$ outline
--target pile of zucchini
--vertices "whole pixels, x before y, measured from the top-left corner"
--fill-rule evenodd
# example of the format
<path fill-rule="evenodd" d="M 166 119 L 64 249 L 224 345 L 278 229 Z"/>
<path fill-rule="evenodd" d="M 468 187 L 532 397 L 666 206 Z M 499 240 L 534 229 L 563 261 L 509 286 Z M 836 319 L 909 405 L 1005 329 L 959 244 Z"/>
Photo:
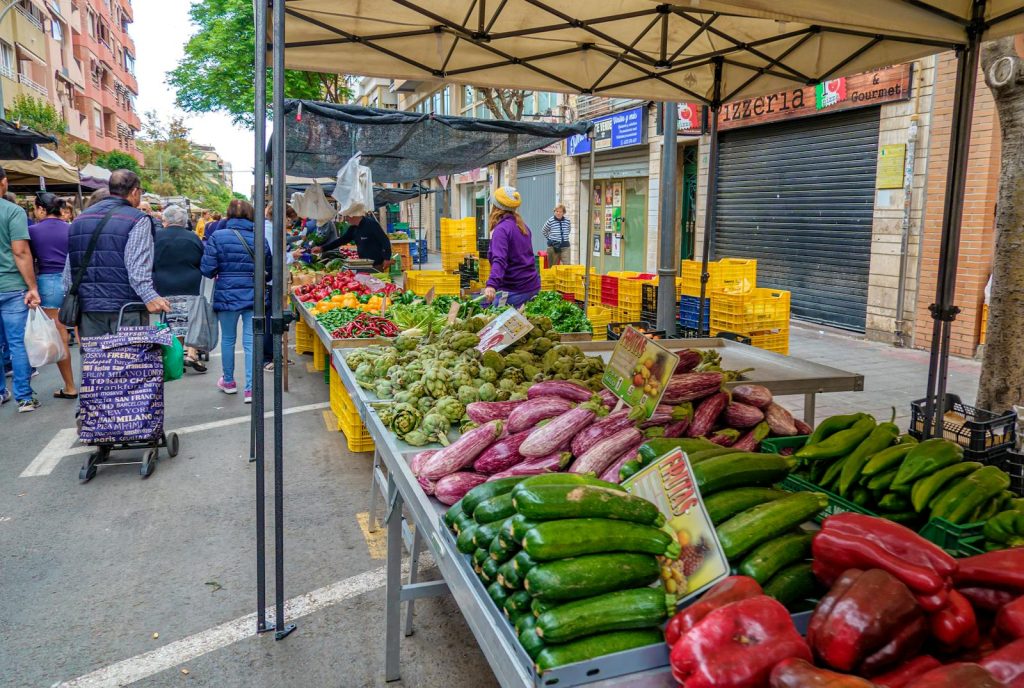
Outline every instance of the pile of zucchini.
<path fill-rule="evenodd" d="M 446 513 L 445 521 L 457 534 L 457 549 L 471 557 L 473 567 L 487 588 L 490 597 L 512 624 L 526 653 L 534 660 L 538 673 L 595 657 L 663 642 L 659 626 L 674 612 L 675 600 L 660 587 L 651 587 L 660 577 L 659 556 L 678 558 L 680 545 L 664 525 L 664 518 L 652 503 L 626 493 L 620 486 L 581 474 L 553 473 L 528 477 L 521 476 L 492 481 L 476 487 Z"/>

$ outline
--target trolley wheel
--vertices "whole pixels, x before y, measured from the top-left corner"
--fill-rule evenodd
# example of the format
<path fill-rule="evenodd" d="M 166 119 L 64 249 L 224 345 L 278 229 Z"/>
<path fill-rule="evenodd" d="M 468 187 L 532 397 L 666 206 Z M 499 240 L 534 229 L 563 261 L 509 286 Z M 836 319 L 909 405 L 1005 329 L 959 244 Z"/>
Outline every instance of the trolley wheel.
<path fill-rule="evenodd" d="M 145 452 L 142 457 L 142 461 L 140 467 L 140 474 L 142 478 L 148 478 L 153 472 L 156 465 L 157 455 L 156 450 L 150 449 Z"/>
<path fill-rule="evenodd" d="M 84 483 L 89 481 L 96 476 L 97 469 L 92 461 L 92 457 L 91 455 L 86 465 L 82 466 L 80 470 L 79 477 L 80 482 L 84 484 Z"/>
<path fill-rule="evenodd" d="M 177 434 L 172 432 L 172 433 L 167 434 L 165 438 L 168 456 L 173 457 L 177 455 L 179 451 L 179 439 Z"/>
<path fill-rule="evenodd" d="M 110 445 L 100 445 L 96 454 L 94 463 L 101 463 L 107 460 L 109 457 L 112 449 Z"/>

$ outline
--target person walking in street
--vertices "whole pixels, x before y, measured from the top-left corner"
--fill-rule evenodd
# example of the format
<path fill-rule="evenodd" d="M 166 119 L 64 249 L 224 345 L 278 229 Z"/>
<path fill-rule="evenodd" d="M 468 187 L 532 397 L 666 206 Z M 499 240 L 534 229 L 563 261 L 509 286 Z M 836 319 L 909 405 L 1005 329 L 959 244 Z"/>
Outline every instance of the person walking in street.
<path fill-rule="evenodd" d="M 130 170 L 120 169 L 112 172 L 109 182 L 109 196 L 94 203 L 71 224 L 69 242 L 69 251 L 63 274 L 63 289 L 68 294 L 78 273 L 83 272 L 78 292 L 81 308 L 81 320 L 78 325 L 79 337 L 95 337 L 116 333 L 121 308 L 135 302 L 145 303 L 145 310 L 125 311 L 121 324 L 127 326 L 148 325 L 148 313 L 168 312 L 171 306 L 156 290 L 153 284 L 153 246 L 154 238 L 152 218 L 138 209 L 142 193 L 140 178 Z M 95 248 L 89 260 L 84 260 L 95 235 Z"/>
<path fill-rule="evenodd" d="M 237 385 L 234 378 L 234 360 L 238 321 L 242 321 L 245 368 L 244 403 L 251 403 L 253 355 L 253 337 L 252 320 L 255 295 L 254 282 L 255 250 L 265 251 L 266 279 L 271 275 L 272 259 L 269 244 L 261 233 L 254 233 L 254 208 L 249 202 L 236 199 L 229 204 L 225 226 L 208 238 L 201 264 L 201 271 L 204 276 L 217 279 L 212 307 L 218 314 L 221 331 L 222 375 L 217 384 L 218 389 L 227 394 L 237 394 Z"/>
<path fill-rule="evenodd" d="M 76 399 L 78 395 L 69 352 L 69 334 L 67 328 L 58 320 L 58 313 L 65 295 L 62 272 L 68 255 L 70 225 L 62 219 L 65 208 L 65 201 L 50 193 L 43 192 L 36 195 L 34 212 L 36 221 L 29 229 L 32 250 L 35 260 L 41 305 L 45 312 L 54 322 L 63 342 L 65 356 L 57 364 L 64 385 L 52 395 L 61 399 Z"/>
<path fill-rule="evenodd" d="M 263 336 L 263 366 L 265 372 L 272 372 L 274 368 L 273 362 L 274 358 L 272 348 L 273 336 L 269 325 L 265 330 Z M 272 255 L 274 251 L 272 218 L 273 212 L 273 203 L 267 202 L 264 225 L 265 237 Z M 284 254 L 285 266 L 291 265 L 296 260 L 300 259 L 305 250 L 300 247 L 288 251 Z M 271 295 L 268 288 L 266 295 L 265 306 L 268 317 L 271 311 Z M 289 204 L 286 208 L 286 219 L 296 213 Z M 287 350 L 284 355 L 290 365 L 291 360 L 287 358 Z"/>
<path fill-rule="evenodd" d="M 548 256 L 550 265 L 569 264 L 571 258 L 570 239 L 571 225 L 569 220 L 566 216 L 566 210 L 564 205 L 560 204 L 554 208 L 552 217 L 547 220 L 542 231 L 548 247 Z"/>
<path fill-rule="evenodd" d="M 220 213 L 215 212 L 212 216 L 212 221 L 207 223 L 204 232 L 204 241 L 208 242 L 213 235 L 226 224 L 227 220 L 222 218 Z"/>
<path fill-rule="evenodd" d="M 359 259 L 370 259 L 375 269 L 380 272 L 384 272 L 390 267 L 392 260 L 392 249 L 389 238 L 381 226 L 371 214 L 363 216 L 350 216 L 344 218 L 349 226 L 340 237 L 312 249 L 312 253 L 317 254 L 330 251 L 344 245 L 351 243 L 355 243 Z"/>
<path fill-rule="evenodd" d="M 196 224 L 195 232 L 199 239 L 204 239 L 205 233 L 205 229 L 208 223 L 212 221 L 210 211 L 205 211 L 205 209 Z"/>
<path fill-rule="evenodd" d="M 204 253 L 203 241 L 187 227 L 189 218 L 186 210 L 176 205 L 170 205 L 163 212 L 165 227 L 157 231 L 154 243 L 154 261 L 153 276 L 155 289 L 170 301 L 174 310 L 183 312 L 187 315 L 199 295 L 202 280 L 201 263 Z M 197 349 L 186 346 L 185 357 L 185 366 L 193 368 L 196 372 L 205 373 L 208 368 L 199 360 Z"/>
<path fill-rule="evenodd" d="M 517 307 L 532 299 L 540 290 L 540 277 L 533 254 L 532 236 L 529 228 L 517 211 L 523 200 L 515 187 L 504 186 L 496 189 L 491 196 L 491 209 L 488 226 L 491 233 L 489 255 L 491 271 L 484 290 L 485 301 L 493 303 L 498 291 L 509 292 L 507 304 Z"/>
<path fill-rule="evenodd" d="M 11 357 L 13 397 L 17 402 L 19 412 L 30 412 L 38 408 L 39 404 L 30 383 L 32 372 L 24 342 L 28 309 L 40 306 L 40 301 L 33 264 L 27 216 L 22 208 L 4 199 L 0 203 L 0 340 L 4 341 Z M 12 391 L 7 389 L 6 373 L 0 361 L 0 406 L 12 399 Z M 5 194 L 9 183 L 6 172 L 0 167 L 0 195 Z"/>

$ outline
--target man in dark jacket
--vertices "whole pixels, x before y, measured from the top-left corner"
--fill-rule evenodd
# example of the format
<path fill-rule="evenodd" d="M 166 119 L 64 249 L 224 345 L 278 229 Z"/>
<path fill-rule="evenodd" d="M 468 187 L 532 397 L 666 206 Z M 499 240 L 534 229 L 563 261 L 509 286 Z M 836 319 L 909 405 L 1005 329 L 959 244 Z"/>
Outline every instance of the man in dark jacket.
<path fill-rule="evenodd" d="M 81 337 L 102 336 L 116 331 L 120 309 L 128 303 L 143 302 L 148 313 L 169 312 L 170 304 L 158 294 L 153 283 L 154 236 L 152 219 L 137 209 L 142 195 L 140 178 L 131 171 L 122 169 L 112 172 L 109 182 L 110 196 L 91 206 L 72 223 L 69 234 L 69 251 L 63 274 L 63 285 L 66 293 L 70 290 L 74 278 L 83 264 L 92 236 L 102 226 L 92 256 L 85 268 L 78 292 L 81 305 L 81 320 L 78 333 Z M 148 315 L 141 310 L 126 313 L 120 324 L 128 326 L 148 324 Z"/>
<path fill-rule="evenodd" d="M 392 248 L 388 237 L 381 226 L 371 214 L 364 216 L 352 216 L 344 218 L 349 225 L 347 229 L 340 237 L 321 246 L 312 249 L 313 253 L 327 252 L 349 243 L 355 243 L 359 258 L 371 260 L 375 269 L 379 271 L 384 271 L 391 265 L 392 253 Z"/>

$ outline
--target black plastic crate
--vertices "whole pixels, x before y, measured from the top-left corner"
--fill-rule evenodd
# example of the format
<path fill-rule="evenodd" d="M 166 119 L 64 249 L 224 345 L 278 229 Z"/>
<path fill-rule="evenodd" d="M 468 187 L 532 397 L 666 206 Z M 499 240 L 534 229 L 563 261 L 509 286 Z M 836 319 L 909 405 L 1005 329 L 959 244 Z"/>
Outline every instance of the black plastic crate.
<path fill-rule="evenodd" d="M 632 326 L 637 329 L 643 330 L 645 335 L 649 338 L 665 339 L 665 331 L 655 330 L 653 325 L 646 321 L 637 321 L 635 322 L 622 322 L 610 323 L 607 327 L 607 339 L 611 341 L 617 341 L 620 337 L 623 330 L 628 326 Z"/>
<path fill-rule="evenodd" d="M 641 321 L 656 324 L 657 322 L 657 312 L 653 309 L 649 310 L 645 308 L 641 308 L 640 317 Z"/>
<path fill-rule="evenodd" d="M 999 458 L 997 462 L 998 467 L 1008 474 L 1010 478 L 1010 490 L 1015 493 L 1018 497 L 1024 497 L 1024 456 L 1015 452 L 1007 450 Z"/>
<path fill-rule="evenodd" d="M 487 257 L 489 254 L 490 239 L 477 239 L 477 251 L 480 257 Z"/>
<path fill-rule="evenodd" d="M 642 286 L 642 295 L 641 305 L 642 311 L 646 311 L 652 313 L 656 313 L 657 309 L 657 294 L 658 286 L 654 284 L 645 284 L 640 285 Z"/>
<path fill-rule="evenodd" d="M 955 442 L 964 448 L 966 459 L 991 462 L 999 459 L 1014 442 L 1016 416 L 1014 412 L 999 414 L 964 404 L 956 394 L 946 394 L 942 409 L 944 415 L 951 412 L 963 418 L 963 423 L 950 419 L 943 419 L 943 437 Z M 923 436 L 925 422 L 927 399 L 913 401 L 911 406 L 912 415 L 908 433 L 919 439 Z"/>

